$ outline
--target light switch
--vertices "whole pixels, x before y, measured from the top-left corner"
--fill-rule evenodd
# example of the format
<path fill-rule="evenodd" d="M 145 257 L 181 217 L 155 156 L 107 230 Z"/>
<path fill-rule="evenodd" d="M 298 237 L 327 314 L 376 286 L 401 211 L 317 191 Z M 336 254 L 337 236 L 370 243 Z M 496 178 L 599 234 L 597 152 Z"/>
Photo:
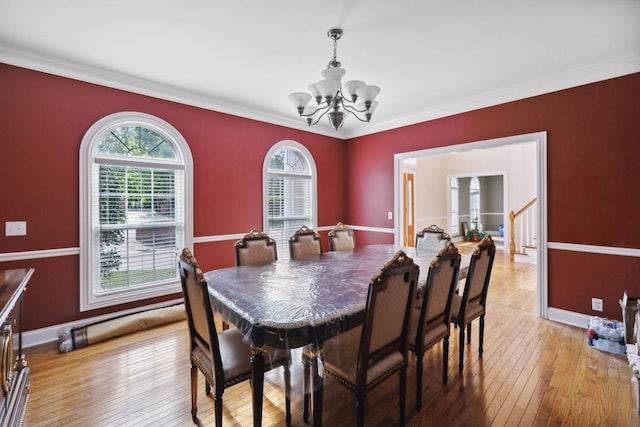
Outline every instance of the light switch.
<path fill-rule="evenodd" d="M 5 236 L 22 236 L 26 235 L 26 221 L 7 221 L 5 224 Z"/>
<path fill-rule="evenodd" d="M 391 220 L 393 219 L 393 214 L 390 210 L 388 213 L 388 219 Z"/>

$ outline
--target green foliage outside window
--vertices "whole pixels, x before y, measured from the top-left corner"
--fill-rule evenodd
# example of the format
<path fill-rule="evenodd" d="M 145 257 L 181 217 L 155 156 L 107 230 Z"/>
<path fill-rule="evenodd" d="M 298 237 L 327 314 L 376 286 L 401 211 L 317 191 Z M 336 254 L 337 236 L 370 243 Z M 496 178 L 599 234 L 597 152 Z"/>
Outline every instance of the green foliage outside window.
<path fill-rule="evenodd" d="M 105 166 L 101 166 L 100 171 L 99 200 L 100 224 L 123 224 L 125 221 L 124 199 L 122 197 L 122 193 L 125 183 L 124 171 L 121 167 Z M 121 259 L 118 248 L 125 241 L 125 232 L 121 229 L 101 229 L 100 234 L 100 273 L 103 282 L 109 280 L 112 272 L 120 267 L 121 263 Z"/>

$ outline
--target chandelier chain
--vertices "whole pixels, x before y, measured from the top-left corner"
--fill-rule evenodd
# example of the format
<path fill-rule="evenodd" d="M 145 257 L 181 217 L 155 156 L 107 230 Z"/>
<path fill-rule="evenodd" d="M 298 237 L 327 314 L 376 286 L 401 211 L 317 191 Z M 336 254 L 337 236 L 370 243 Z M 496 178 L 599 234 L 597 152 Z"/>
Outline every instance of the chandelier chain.
<path fill-rule="evenodd" d="M 333 43 L 333 59 L 332 63 L 334 64 L 337 63 L 337 40 L 338 39 L 334 38 Z"/>
<path fill-rule="evenodd" d="M 328 67 L 331 68 L 336 68 L 341 66 L 341 63 L 337 61 L 337 41 L 340 35 L 336 34 L 331 34 L 330 37 L 333 41 L 333 57 L 331 61 L 329 62 Z"/>

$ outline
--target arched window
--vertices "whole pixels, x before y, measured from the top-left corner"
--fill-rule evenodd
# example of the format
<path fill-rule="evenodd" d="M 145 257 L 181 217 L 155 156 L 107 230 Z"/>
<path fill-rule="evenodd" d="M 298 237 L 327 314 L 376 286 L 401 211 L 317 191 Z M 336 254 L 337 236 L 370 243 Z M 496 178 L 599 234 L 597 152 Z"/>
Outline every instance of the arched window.
<path fill-rule="evenodd" d="M 481 217 L 480 204 L 480 182 L 477 177 L 473 177 L 470 182 L 469 198 L 470 212 L 470 220 L 472 224 L 472 227 L 481 231 L 482 231 Z"/>
<path fill-rule="evenodd" d="M 113 114 L 98 121 L 85 133 L 80 150 L 80 201 L 81 207 L 80 230 L 80 307 L 81 311 L 180 292 L 180 283 L 176 265 L 176 252 L 183 247 L 192 245 L 193 236 L 192 221 L 192 159 L 187 143 L 177 130 L 162 120 L 148 114 L 127 112 Z"/>
<path fill-rule="evenodd" d="M 316 229 L 317 225 L 316 167 L 313 158 L 308 150 L 300 144 L 294 141 L 281 141 L 273 146 L 266 155 L 263 166 L 263 205 L 264 231 L 277 241 L 278 259 L 289 259 L 288 239 L 303 225 Z"/>

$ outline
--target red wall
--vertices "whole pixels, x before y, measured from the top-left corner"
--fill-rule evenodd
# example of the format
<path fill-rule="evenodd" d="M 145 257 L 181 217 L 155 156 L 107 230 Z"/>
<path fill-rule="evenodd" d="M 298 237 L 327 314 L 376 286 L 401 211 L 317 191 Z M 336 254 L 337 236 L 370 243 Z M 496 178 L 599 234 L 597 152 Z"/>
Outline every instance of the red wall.
<path fill-rule="evenodd" d="M 549 241 L 629 248 L 638 248 L 640 168 L 640 73 L 357 138 L 345 142 L 331 138 L 6 65 L 0 65 L 0 226 L 6 221 L 27 221 L 27 236 L 7 237 L 0 233 L 0 253 L 79 247 L 79 148 L 83 135 L 94 122 L 109 114 L 122 111 L 140 111 L 160 117 L 178 129 L 189 143 L 194 159 L 194 233 L 196 237 L 241 233 L 262 225 L 261 176 L 263 158 L 272 145 L 286 138 L 300 142 L 312 152 L 318 169 L 319 226 L 341 222 L 368 227 L 393 228 L 386 212 L 393 211 L 393 154 L 402 152 L 541 131 L 548 131 L 548 215 Z M 638 258 L 549 250 L 549 306 L 591 315 L 590 297 L 604 298 L 605 317 L 621 318 L 616 303 L 624 291 L 640 295 Z M 37 268 L 25 297 L 25 329 L 30 330 L 103 314 L 106 310 L 79 313 L 79 259 L 75 255 L 0 263 L 0 269 L 30 266 Z M 194 250 L 202 264 L 212 269 L 234 264 L 230 242 L 198 243 Z M 357 236 L 358 245 L 393 241 L 393 234 L 361 231 Z M 116 311 L 155 301 L 145 301 L 139 304 L 114 307 Z"/>
<path fill-rule="evenodd" d="M 393 154 L 547 130 L 547 166 L 548 242 L 630 248 L 639 248 L 640 174 L 640 72 L 631 75 L 465 113 L 350 140 L 348 146 L 349 168 L 349 224 L 390 227 L 386 212 L 393 210 Z M 634 295 L 640 295 L 640 257 L 589 254 L 549 249 L 549 306 L 580 313 L 622 319 L 617 301 L 626 289 Z M 591 297 L 604 298 L 604 313 L 591 312 Z"/>
<path fill-rule="evenodd" d="M 0 64 L 0 223 L 3 231 L 5 221 L 27 221 L 27 236 L 0 237 L 0 253 L 79 247 L 79 150 L 82 138 L 91 125 L 104 116 L 121 111 L 138 111 L 154 115 L 172 124 L 188 141 L 194 160 L 194 236 L 208 236 L 244 233 L 254 227 L 262 228 L 262 168 L 264 157 L 272 145 L 282 140 L 294 140 L 304 145 L 313 155 L 318 171 L 318 225 L 332 225 L 347 218 L 347 195 L 342 191 L 346 169 L 345 142 L 336 139 L 91 84 L 7 65 Z M 59 324 L 157 301 L 153 300 L 83 313 L 79 312 L 79 255 L 0 263 L 1 269 L 31 266 L 36 269 L 25 295 L 25 329 L 30 330 Z M 212 268 L 234 265 L 232 242 L 198 243 L 193 250 L 202 265 Z"/>

